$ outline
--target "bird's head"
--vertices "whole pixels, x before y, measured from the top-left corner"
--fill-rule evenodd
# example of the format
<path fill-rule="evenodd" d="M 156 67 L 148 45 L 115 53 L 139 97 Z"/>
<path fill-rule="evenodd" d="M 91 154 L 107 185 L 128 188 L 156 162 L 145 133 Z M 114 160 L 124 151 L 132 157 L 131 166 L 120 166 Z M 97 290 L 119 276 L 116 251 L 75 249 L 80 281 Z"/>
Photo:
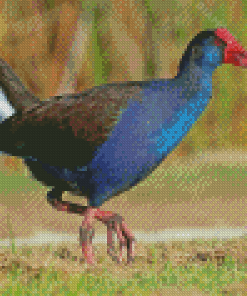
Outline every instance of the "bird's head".
<path fill-rule="evenodd" d="M 182 58 L 179 68 L 179 74 L 182 74 L 186 69 L 193 68 L 193 66 L 197 66 L 202 67 L 203 71 L 211 73 L 213 71 L 222 64 L 232 64 L 238 66 L 247 67 L 247 52 L 236 40 L 230 33 L 227 29 L 223 28 L 219 28 L 215 30 L 210 30 L 201 32 L 196 36 L 193 39 L 189 44 Z"/>

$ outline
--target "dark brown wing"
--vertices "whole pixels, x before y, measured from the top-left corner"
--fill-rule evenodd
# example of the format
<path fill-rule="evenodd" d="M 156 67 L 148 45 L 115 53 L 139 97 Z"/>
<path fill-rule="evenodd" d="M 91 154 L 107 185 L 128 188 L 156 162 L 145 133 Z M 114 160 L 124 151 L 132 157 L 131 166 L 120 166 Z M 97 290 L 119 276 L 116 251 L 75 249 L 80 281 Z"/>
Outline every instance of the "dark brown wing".
<path fill-rule="evenodd" d="M 24 150 L 27 155 L 28 151 L 31 156 L 38 158 L 51 165 L 58 165 L 69 168 L 86 165 L 93 158 L 93 153 L 97 147 L 106 141 L 111 131 L 118 122 L 121 117 L 121 110 L 126 109 L 129 99 L 141 101 L 141 87 L 144 82 L 130 82 L 128 83 L 123 83 L 107 85 L 96 87 L 89 91 L 74 95 L 67 96 L 55 97 L 38 105 L 26 109 L 20 114 L 12 118 L 11 123 L 11 132 L 17 137 L 19 141 L 24 140 L 28 143 L 29 151 Z"/>

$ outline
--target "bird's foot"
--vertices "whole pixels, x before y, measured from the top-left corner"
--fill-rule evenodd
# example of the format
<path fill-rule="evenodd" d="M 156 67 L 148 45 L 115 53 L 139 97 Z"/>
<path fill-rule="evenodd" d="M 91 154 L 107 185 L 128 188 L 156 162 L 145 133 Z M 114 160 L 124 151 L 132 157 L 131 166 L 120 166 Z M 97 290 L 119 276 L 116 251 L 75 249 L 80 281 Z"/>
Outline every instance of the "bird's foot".
<path fill-rule="evenodd" d="M 92 241 L 94 234 L 94 230 L 92 226 L 93 220 L 95 218 L 103 223 L 107 226 L 107 253 L 111 256 L 113 260 L 118 262 L 118 263 L 122 262 L 123 252 L 123 247 L 127 247 L 127 262 L 128 264 L 134 261 L 134 236 L 128 228 L 124 220 L 120 215 L 105 211 L 101 211 L 89 206 L 85 214 L 85 219 L 82 224 L 82 227 L 80 227 L 80 239 L 82 248 L 82 252 L 88 264 L 94 264 L 94 257 L 92 249 Z M 119 253 L 118 255 L 113 244 L 113 232 L 116 232 L 118 239 L 120 243 Z"/>
<path fill-rule="evenodd" d="M 128 228 L 124 220 L 120 215 L 109 212 L 101 211 L 99 210 L 95 212 L 95 218 L 96 218 L 104 223 L 107 227 L 107 253 L 111 256 L 113 260 L 118 262 L 118 263 L 122 262 L 123 248 L 123 247 L 127 247 L 127 262 L 128 264 L 134 261 L 134 240 L 135 242 L 134 236 Z M 113 244 L 113 232 L 116 232 L 118 238 L 120 243 L 119 253 L 118 257 L 115 248 Z"/>

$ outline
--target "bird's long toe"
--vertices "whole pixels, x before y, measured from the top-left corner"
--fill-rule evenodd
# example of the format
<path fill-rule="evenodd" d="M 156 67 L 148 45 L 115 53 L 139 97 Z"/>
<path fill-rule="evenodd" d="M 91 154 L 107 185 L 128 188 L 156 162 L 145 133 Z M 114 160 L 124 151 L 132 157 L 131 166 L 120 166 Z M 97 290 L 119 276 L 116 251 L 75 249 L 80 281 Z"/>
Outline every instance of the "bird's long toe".
<path fill-rule="evenodd" d="M 84 228 L 80 227 L 80 243 L 82 247 L 82 253 L 84 254 L 84 258 L 86 259 L 87 264 L 95 264 L 94 257 L 92 246 L 92 240 L 94 236 L 95 232 L 94 229 L 89 230 L 86 228 Z"/>
<path fill-rule="evenodd" d="M 122 253 L 123 247 L 125 244 L 125 238 L 124 238 L 120 229 L 119 225 L 116 225 L 116 223 L 111 221 L 110 220 L 107 224 L 107 251 L 108 255 L 110 255 L 114 261 L 117 261 L 118 263 L 122 262 Z M 117 251 L 116 253 L 115 247 L 113 244 L 113 233 L 116 232 L 118 237 L 120 246 L 119 247 L 119 256 L 116 255 Z"/>
<path fill-rule="evenodd" d="M 123 251 L 123 247 L 127 247 L 127 263 L 133 262 L 134 260 L 134 236 L 128 228 L 122 217 L 118 214 L 108 213 L 108 215 L 101 216 L 101 220 L 107 227 L 107 253 L 111 256 L 113 260 L 118 262 L 118 263 L 122 262 Z M 117 235 L 117 237 L 119 241 L 119 253 L 118 256 L 115 248 L 113 244 L 113 235 L 114 231 Z"/>

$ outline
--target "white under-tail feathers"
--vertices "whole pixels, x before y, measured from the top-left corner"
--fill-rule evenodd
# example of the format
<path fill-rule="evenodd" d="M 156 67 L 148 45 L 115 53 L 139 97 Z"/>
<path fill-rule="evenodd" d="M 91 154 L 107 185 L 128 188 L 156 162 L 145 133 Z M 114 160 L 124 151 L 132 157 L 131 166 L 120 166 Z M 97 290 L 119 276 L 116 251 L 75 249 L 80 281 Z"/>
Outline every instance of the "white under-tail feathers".
<path fill-rule="evenodd" d="M 12 104 L 8 101 L 7 96 L 3 90 L 1 86 L 0 89 L 0 124 L 13 115 L 17 112 L 15 108 L 13 108 Z M 2 153 L 4 152 L 0 151 L 0 155 L 4 154 Z"/>
<path fill-rule="evenodd" d="M 15 114 L 17 109 L 13 108 L 12 104 L 8 101 L 7 96 L 3 90 L 1 86 L 0 88 L 0 123 L 4 121 L 8 118 Z"/>

